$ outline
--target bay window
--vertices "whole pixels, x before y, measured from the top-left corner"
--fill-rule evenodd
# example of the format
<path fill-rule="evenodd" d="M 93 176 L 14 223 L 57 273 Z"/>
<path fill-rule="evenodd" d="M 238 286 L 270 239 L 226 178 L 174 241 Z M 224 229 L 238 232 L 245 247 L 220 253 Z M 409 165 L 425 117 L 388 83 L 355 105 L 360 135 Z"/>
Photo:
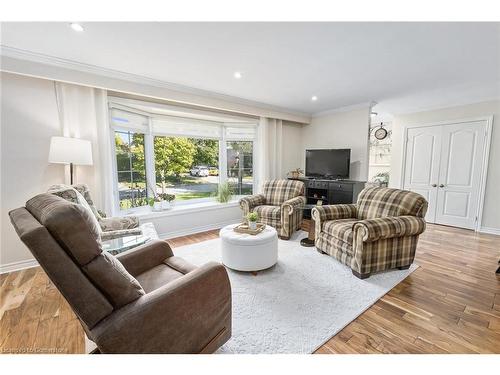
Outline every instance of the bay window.
<path fill-rule="evenodd" d="M 156 192 L 160 194 L 174 194 L 178 200 L 187 200 L 212 197 L 217 190 L 219 182 L 219 140 L 178 137 L 154 136 L 154 156 L 156 176 Z"/>
<path fill-rule="evenodd" d="M 241 121 L 237 123 L 207 120 L 198 118 L 176 117 L 147 112 L 115 104 L 110 101 L 110 120 L 114 142 L 114 164 L 115 198 L 117 210 L 131 210 L 148 204 L 151 199 L 166 194 L 174 194 L 177 204 L 189 204 L 213 200 L 220 184 L 228 182 L 233 189 L 233 195 L 248 195 L 253 193 L 254 177 L 254 162 L 255 120 Z"/>
<path fill-rule="evenodd" d="M 253 142 L 249 141 L 230 141 L 226 143 L 227 157 L 227 179 L 233 190 L 236 195 L 251 195 L 253 192 Z"/>
<path fill-rule="evenodd" d="M 144 134 L 128 131 L 114 131 L 115 141 L 118 193 L 118 197 L 120 209 L 127 209 L 147 205 L 146 173 L 144 151 Z"/>

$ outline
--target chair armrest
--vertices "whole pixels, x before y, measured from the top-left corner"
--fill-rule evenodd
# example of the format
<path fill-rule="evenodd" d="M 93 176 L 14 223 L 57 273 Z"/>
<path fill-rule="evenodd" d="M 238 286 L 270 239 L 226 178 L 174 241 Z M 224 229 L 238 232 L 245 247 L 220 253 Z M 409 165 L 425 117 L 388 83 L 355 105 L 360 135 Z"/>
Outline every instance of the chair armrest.
<path fill-rule="evenodd" d="M 101 218 L 99 221 L 102 231 L 106 232 L 109 231 L 122 230 L 138 228 L 139 226 L 139 221 L 138 217 L 134 216 L 125 216 L 123 217 L 119 217 Z"/>
<path fill-rule="evenodd" d="M 264 205 L 266 201 L 264 195 L 260 194 L 256 194 L 258 195 L 254 195 L 241 198 L 239 202 L 241 209 L 246 213 L 250 212 L 253 208 L 260 205 Z"/>
<path fill-rule="evenodd" d="M 353 218 L 356 218 L 357 214 L 357 208 L 356 204 L 338 204 L 336 205 L 331 205 L 317 206 L 313 208 L 312 212 L 316 211 L 316 213 L 313 217 L 317 218 L 322 221 Z"/>
<path fill-rule="evenodd" d="M 143 231 L 139 228 L 135 228 L 133 229 L 113 230 L 111 231 L 101 232 L 101 240 L 104 241 L 113 239 L 127 236 L 140 235 Z"/>
<path fill-rule="evenodd" d="M 103 353 L 200 353 L 211 340 L 225 330 L 231 330 L 231 289 L 227 272 L 223 266 L 217 263 L 211 262 L 143 296 L 120 309 L 98 324 L 91 332 L 94 340 Z"/>
<path fill-rule="evenodd" d="M 331 205 L 317 206 L 313 208 L 311 212 L 311 216 L 315 223 L 315 227 L 316 237 L 321 231 L 323 222 L 330 220 L 346 219 L 351 218 L 356 218 L 357 214 L 357 208 L 356 204 L 339 204 L 335 205 Z"/>
<path fill-rule="evenodd" d="M 302 196 L 298 196 L 284 202 L 281 207 L 283 211 L 289 215 L 291 215 L 293 212 L 295 208 L 303 206 L 306 204 L 306 197 Z"/>
<path fill-rule="evenodd" d="M 162 263 L 166 259 L 173 256 L 173 253 L 169 245 L 166 241 L 158 240 L 154 240 L 145 244 L 116 255 L 116 257 L 130 274 L 135 277 L 140 274 Z"/>
<path fill-rule="evenodd" d="M 361 220 L 356 222 L 353 226 L 354 235 L 356 238 L 359 233 L 364 243 L 365 242 L 372 242 L 382 239 L 399 237 L 416 235 L 420 234 L 425 230 L 426 226 L 425 220 L 422 218 L 414 216 L 404 215 L 406 216 L 389 217 Z"/>

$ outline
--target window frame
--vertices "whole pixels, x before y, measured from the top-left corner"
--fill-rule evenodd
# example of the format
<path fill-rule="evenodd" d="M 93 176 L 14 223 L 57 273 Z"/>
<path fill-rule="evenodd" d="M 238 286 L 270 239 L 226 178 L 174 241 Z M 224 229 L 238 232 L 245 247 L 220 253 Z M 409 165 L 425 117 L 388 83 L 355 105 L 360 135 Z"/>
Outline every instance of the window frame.
<path fill-rule="evenodd" d="M 136 213 L 144 210 L 144 206 L 125 209 L 120 208 L 118 175 L 117 166 L 115 138 L 115 132 L 120 131 L 132 131 L 136 133 L 144 134 L 144 143 L 145 169 L 148 193 L 150 190 L 150 186 L 157 186 L 154 153 L 154 136 L 177 137 L 218 140 L 219 146 L 219 186 L 228 181 L 227 170 L 227 142 L 232 141 L 248 141 L 252 142 L 253 171 L 253 179 L 252 194 L 255 194 L 256 184 L 256 165 L 255 161 L 257 146 L 257 123 L 249 123 L 244 125 L 245 128 L 253 127 L 255 130 L 253 138 L 235 137 L 226 138 L 226 128 L 234 128 L 234 121 L 226 123 L 218 123 L 221 133 L 220 137 L 196 136 L 189 134 L 182 135 L 165 132 L 153 132 L 153 116 L 144 112 L 120 108 L 110 105 L 108 109 L 109 113 L 110 135 L 111 142 L 113 183 L 113 215 L 119 215 L 131 213 Z M 144 116 L 148 121 L 147 127 L 136 126 L 132 125 L 121 125 L 116 124 L 112 117 L 112 109 L 131 113 L 137 115 Z M 208 197 L 176 201 L 176 205 L 183 206 L 215 201 L 215 197 Z M 190 120 L 187 116 L 185 120 Z"/>

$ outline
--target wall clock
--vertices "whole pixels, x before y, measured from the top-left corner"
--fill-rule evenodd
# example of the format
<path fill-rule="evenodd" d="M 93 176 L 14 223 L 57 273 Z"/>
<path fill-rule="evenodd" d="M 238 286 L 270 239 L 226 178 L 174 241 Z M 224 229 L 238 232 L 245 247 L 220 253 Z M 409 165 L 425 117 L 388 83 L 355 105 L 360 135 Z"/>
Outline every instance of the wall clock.
<path fill-rule="evenodd" d="M 388 134 L 387 130 L 381 125 L 374 133 L 375 138 L 379 140 L 382 140 L 386 138 Z"/>

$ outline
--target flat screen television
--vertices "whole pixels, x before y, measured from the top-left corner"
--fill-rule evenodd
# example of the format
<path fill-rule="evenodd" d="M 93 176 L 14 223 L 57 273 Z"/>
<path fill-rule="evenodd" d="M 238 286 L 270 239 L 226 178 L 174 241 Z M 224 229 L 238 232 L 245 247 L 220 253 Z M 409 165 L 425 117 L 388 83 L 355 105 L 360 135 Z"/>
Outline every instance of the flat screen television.
<path fill-rule="evenodd" d="M 345 179 L 349 178 L 350 168 L 350 149 L 311 149 L 306 151 L 306 168 L 305 172 L 307 177 L 341 179 Z"/>

